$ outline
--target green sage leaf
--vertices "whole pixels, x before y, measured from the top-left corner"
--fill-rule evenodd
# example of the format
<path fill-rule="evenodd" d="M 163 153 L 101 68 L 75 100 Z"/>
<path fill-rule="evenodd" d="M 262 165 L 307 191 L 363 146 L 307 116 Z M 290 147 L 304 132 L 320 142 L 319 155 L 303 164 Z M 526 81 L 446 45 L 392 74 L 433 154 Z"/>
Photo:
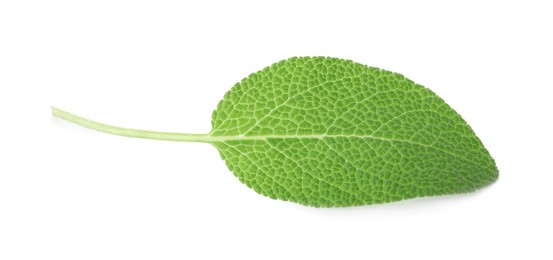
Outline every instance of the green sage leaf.
<path fill-rule="evenodd" d="M 495 181 L 498 177 L 498 171 L 493 159 L 467 123 L 450 107 L 432 91 L 411 81 L 399 74 L 342 59 L 321 57 L 300 57 L 281 61 L 249 76 L 238 83 L 228 92 L 213 113 L 211 133 L 197 135 L 157 132 L 114 127 L 82 118 L 54 108 L 54 115 L 93 129 L 120 135 L 165 140 L 206 142 L 215 145 L 231 171 L 247 186 L 268 197 L 318 207 L 341 207 L 390 202 L 419 197 L 471 192 Z"/>

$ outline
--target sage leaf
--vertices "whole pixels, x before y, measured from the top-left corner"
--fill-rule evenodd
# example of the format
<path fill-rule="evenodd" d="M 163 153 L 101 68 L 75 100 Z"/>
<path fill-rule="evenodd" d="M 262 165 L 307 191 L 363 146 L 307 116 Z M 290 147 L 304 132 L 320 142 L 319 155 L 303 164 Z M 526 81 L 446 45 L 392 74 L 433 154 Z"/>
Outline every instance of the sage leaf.
<path fill-rule="evenodd" d="M 419 197 L 472 192 L 493 182 L 498 178 L 498 170 L 493 159 L 468 124 L 436 94 L 399 74 L 342 59 L 323 57 L 295 57 L 274 64 L 250 75 L 238 83 L 225 95 L 212 115 L 212 131 L 207 134 L 189 134 L 148 131 L 111 126 L 83 118 L 53 107 L 54 116 L 97 130 L 119 135 L 152 139 L 209 143 L 215 146 L 228 167 L 240 181 L 260 194 L 276 199 L 317 207 L 341 207 L 390 202 Z"/>

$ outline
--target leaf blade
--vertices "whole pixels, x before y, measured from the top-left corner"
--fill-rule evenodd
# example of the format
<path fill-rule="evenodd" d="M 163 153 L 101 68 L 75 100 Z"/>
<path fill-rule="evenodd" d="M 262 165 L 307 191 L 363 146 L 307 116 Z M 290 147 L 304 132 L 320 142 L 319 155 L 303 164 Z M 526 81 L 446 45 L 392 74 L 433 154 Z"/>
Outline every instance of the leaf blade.
<path fill-rule="evenodd" d="M 249 76 L 234 86 L 219 104 L 212 117 L 213 130 L 210 136 L 228 139 L 215 144 L 231 170 L 239 179 L 258 193 L 274 198 L 316 207 L 349 206 L 388 202 L 417 197 L 468 192 L 493 182 L 497 177 L 497 169 L 492 158 L 472 130 L 461 117 L 433 92 L 398 74 L 340 59 L 317 57 L 302 57 L 282 61 Z M 407 181 L 408 176 L 415 176 L 411 181 Z"/>

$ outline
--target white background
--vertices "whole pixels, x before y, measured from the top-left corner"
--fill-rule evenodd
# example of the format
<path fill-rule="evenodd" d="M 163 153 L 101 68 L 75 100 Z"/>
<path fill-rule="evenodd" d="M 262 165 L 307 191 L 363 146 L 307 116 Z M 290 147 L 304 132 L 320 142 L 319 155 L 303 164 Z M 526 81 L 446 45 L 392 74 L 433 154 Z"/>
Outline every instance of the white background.
<path fill-rule="evenodd" d="M 551 128 L 553 73 L 552 8 L 544 1 L 463 1 L 455 4 L 421 1 L 371 3 L 367 1 L 274 1 L 185 3 L 181 1 L 109 1 L 1 1 L 0 11 L 0 259 L 420 259 L 552 259 L 553 180 Z M 190 133 L 209 133 L 211 112 L 227 90 L 244 77 L 272 63 L 289 57 L 313 55 L 340 57 L 402 73 L 409 78 L 432 89 L 465 118 L 495 158 L 500 171 L 500 180 L 491 186 L 472 194 L 418 199 L 382 205 L 333 209 L 316 209 L 262 197 L 240 183 L 226 167 L 215 148 L 205 144 L 141 140 L 97 133 L 51 118 L 50 104 L 98 121 L 126 127 Z"/>

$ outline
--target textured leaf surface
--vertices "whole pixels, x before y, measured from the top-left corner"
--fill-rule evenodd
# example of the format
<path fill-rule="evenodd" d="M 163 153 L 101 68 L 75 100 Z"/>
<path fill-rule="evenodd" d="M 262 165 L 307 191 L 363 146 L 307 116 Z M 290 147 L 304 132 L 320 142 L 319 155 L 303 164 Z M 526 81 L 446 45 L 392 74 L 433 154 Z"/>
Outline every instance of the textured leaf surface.
<path fill-rule="evenodd" d="M 430 90 L 407 79 L 402 75 L 340 59 L 319 57 L 301 57 L 279 62 L 247 77 L 233 87 L 219 104 L 212 117 L 213 130 L 209 135 L 231 171 L 244 183 L 259 193 L 272 198 L 318 207 L 347 206 L 389 202 L 418 197 L 469 192 L 489 184 L 498 178 L 498 171 L 492 158 L 466 122 L 441 99 Z"/>

